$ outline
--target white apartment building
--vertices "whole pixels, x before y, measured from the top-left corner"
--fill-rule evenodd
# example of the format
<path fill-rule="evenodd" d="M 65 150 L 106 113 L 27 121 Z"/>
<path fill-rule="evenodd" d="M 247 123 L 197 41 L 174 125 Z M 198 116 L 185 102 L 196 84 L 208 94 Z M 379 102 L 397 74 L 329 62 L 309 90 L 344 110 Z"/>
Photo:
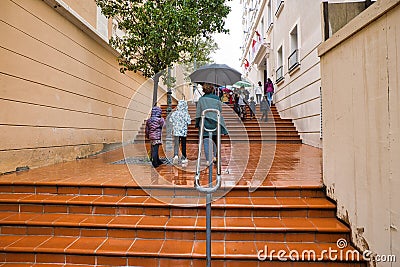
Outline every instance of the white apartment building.
<path fill-rule="evenodd" d="M 323 42 L 325 32 L 330 35 L 343 25 L 343 21 L 348 21 L 364 9 L 371 1 L 352 2 L 357 5 L 348 5 L 350 1 L 329 1 L 331 13 L 329 19 L 329 27 L 325 30 L 323 25 L 324 11 L 322 0 L 241 0 L 243 11 L 242 23 L 244 36 L 242 47 L 242 70 L 247 79 L 255 84 L 260 80 L 264 85 L 268 77 L 274 82 L 275 91 L 273 100 L 282 118 L 292 119 L 304 143 L 317 147 L 322 147 L 321 98 L 321 85 L 320 62 L 317 51 L 318 46 Z M 336 4 L 347 2 L 346 6 Z M 339 19 L 341 26 L 336 25 Z M 336 18 L 333 14 L 340 14 Z"/>

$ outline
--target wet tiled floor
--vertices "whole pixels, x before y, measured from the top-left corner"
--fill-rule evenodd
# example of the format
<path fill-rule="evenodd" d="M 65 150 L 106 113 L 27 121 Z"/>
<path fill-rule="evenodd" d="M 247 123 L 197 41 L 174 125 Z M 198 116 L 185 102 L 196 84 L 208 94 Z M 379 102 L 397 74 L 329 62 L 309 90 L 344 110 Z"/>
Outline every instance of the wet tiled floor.
<path fill-rule="evenodd" d="M 1 261 L 14 263 L 18 266 L 41 266 L 37 263 L 45 263 L 52 266 L 68 266 L 63 264 L 77 264 L 72 266 L 205 266 L 206 219 L 205 214 L 204 196 L 196 197 L 198 193 L 193 187 L 194 172 L 197 154 L 197 145 L 188 144 L 189 163 L 185 166 L 166 164 L 154 170 L 148 162 L 137 164 L 112 164 L 125 158 L 146 159 L 147 151 L 143 144 L 136 144 L 87 158 L 35 169 L 29 171 L 0 176 L 0 223 L 1 227 L 0 244 L 0 266 L 15 266 L 11 265 L 1 265 Z M 265 249 L 290 251 L 294 249 L 300 251 L 312 249 L 318 253 L 330 247 L 336 247 L 336 240 L 343 238 L 349 239 L 350 229 L 334 217 L 336 205 L 326 198 L 322 188 L 321 171 L 322 157 L 320 149 L 300 144 L 238 144 L 222 144 L 222 177 L 225 188 L 237 183 L 234 190 L 224 192 L 226 197 L 216 199 L 212 204 L 212 248 L 213 266 L 265 266 L 257 257 L 257 251 Z M 365 266 L 352 261 L 338 265 L 328 262 L 316 266 Z M 146 190 L 135 187 L 139 184 L 152 189 L 149 197 Z M 203 174 L 206 179 L 205 159 L 201 159 Z M 261 186 L 257 191 L 249 193 L 247 188 Z M 274 257 L 271 266 L 280 266 L 280 262 Z M 162 151 L 162 156 L 169 155 L 170 151 Z M 298 266 L 297 262 L 287 266 Z M 171 201 L 165 201 L 172 196 Z"/>
<path fill-rule="evenodd" d="M 197 144 L 188 144 L 188 156 L 189 162 L 186 166 L 178 165 L 163 165 L 155 170 L 149 163 L 141 164 L 111 164 L 118 161 L 127 157 L 146 158 L 147 152 L 142 144 L 132 144 L 123 149 L 121 148 L 84 159 L 33 169 L 28 171 L 0 176 L 0 184 L 12 183 L 16 184 L 30 182 L 43 185 L 81 185 L 126 186 L 147 185 L 179 185 L 185 187 L 193 187 L 197 154 Z M 248 186 L 287 187 L 322 187 L 322 153 L 321 149 L 302 144 L 249 144 L 222 144 L 221 154 L 222 162 L 222 179 L 225 186 Z M 204 158 L 201 163 L 203 168 L 202 175 L 206 178 L 207 172 Z M 160 149 L 162 157 L 170 154 Z"/>

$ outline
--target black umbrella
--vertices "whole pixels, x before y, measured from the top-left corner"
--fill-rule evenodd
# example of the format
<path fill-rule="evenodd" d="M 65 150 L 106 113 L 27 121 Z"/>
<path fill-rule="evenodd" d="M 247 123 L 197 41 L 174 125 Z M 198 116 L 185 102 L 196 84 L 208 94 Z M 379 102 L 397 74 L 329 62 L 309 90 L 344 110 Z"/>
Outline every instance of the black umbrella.
<path fill-rule="evenodd" d="M 241 80 L 241 73 L 225 64 L 209 64 L 201 67 L 189 75 L 190 78 L 193 83 L 197 83 L 201 84 L 204 83 L 208 83 L 221 86 L 226 85 L 231 85 Z"/>

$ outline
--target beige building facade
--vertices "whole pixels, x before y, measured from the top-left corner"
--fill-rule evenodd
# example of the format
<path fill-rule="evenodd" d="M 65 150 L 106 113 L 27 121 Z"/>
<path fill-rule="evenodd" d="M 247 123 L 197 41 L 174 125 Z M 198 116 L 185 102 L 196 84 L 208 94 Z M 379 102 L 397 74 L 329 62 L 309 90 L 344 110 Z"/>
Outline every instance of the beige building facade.
<path fill-rule="evenodd" d="M 261 81 L 264 85 L 268 77 L 272 79 L 275 89 L 274 102 L 282 118 L 292 119 L 304 143 L 317 147 L 322 147 L 321 100 L 320 96 L 321 82 L 320 60 L 318 56 L 317 49 L 323 40 L 323 30 L 321 26 L 322 17 L 321 10 L 321 0 L 286 1 L 281 0 L 243 0 L 243 22 L 244 41 L 242 47 L 242 56 L 243 72 L 247 78 L 255 84 Z M 349 21 L 348 14 L 339 17 L 339 22 Z M 359 11 L 352 7 L 348 13 L 358 14 Z M 343 0 L 329 2 L 340 3 L 351 2 Z M 361 1 L 358 5 L 365 6 L 365 2 Z"/>
<path fill-rule="evenodd" d="M 122 143 L 122 129 L 128 132 L 133 139 L 151 109 L 153 83 L 139 74 L 130 73 L 120 74 L 117 59 L 118 53 L 108 45 L 108 39 L 113 33 L 112 23 L 103 16 L 92 0 L 77 1 L 73 0 L 48 0 L 44 1 L 28 0 L 1 0 L 0 5 L 0 24 L 2 35 L 0 42 L 0 140 L 0 173 L 14 171 L 19 167 L 36 167 L 86 156 L 103 150 L 106 145 Z M 124 118 L 128 107 L 134 109 L 136 116 L 132 118 Z M 165 90 L 159 87 L 159 96 L 165 100 Z M 135 105 L 128 105 L 133 97 Z"/>
<path fill-rule="evenodd" d="M 337 202 L 338 216 L 349 224 L 352 230 L 352 241 L 360 248 L 378 254 L 382 260 L 376 262 L 377 266 L 399 266 L 400 256 L 400 194 L 396 191 L 400 189 L 400 83 L 399 79 L 400 67 L 400 1 L 379 0 L 336 33 L 318 48 L 321 59 L 322 82 L 322 109 L 324 137 L 323 148 L 323 175 L 328 195 Z M 395 255 L 396 261 L 389 260 L 389 255 Z"/>
<path fill-rule="evenodd" d="M 320 99 L 320 75 L 319 60 L 316 49 L 321 42 L 321 29 L 317 22 L 320 17 L 320 1 L 316 0 L 292 1 L 260 0 L 262 1 L 244 1 L 244 11 L 250 14 L 250 23 L 244 24 L 245 40 L 243 52 L 243 62 L 249 62 L 249 67 L 243 69 L 249 79 L 254 83 L 261 81 L 264 85 L 267 78 L 271 78 L 275 86 L 274 102 L 282 117 L 292 119 L 302 139 L 303 143 L 322 148 L 321 134 Z"/>
<path fill-rule="evenodd" d="M 330 1 L 326 3 L 322 1 L 249 1 L 243 0 L 244 18 L 243 70 L 248 79 L 255 83 L 270 77 L 275 85 L 274 101 L 282 117 L 293 119 L 297 129 L 301 135 L 303 143 L 323 148 L 323 181 L 327 188 L 327 195 L 337 202 L 337 216 L 350 225 L 352 232 L 352 242 L 363 251 L 369 250 L 380 257 L 373 265 L 382 266 L 397 266 L 400 254 L 400 237 L 398 233 L 400 220 L 399 195 L 396 191 L 400 188 L 400 170 L 398 165 L 400 152 L 399 72 L 400 1 Z"/>

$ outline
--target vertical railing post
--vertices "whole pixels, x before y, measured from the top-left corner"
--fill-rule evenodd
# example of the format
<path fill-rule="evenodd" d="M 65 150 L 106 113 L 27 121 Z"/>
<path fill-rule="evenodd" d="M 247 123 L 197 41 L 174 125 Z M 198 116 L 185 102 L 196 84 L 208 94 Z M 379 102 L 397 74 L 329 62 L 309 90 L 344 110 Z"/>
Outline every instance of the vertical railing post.
<path fill-rule="evenodd" d="M 207 109 L 202 112 L 200 127 L 198 157 L 196 166 L 195 185 L 196 189 L 201 192 L 206 193 L 206 257 L 207 267 L 211 267 L 211 224 L 211 211 L 212 193 L 216 192 L 220 188 L 221 184 L 221 160 L 220 162 L 221 155 L 220 151 L 221 147 L 220 111 L 215 109 Z M 205 142 L 209 142 L 208 151 L 208 157 L 207 161 L 209 162 L 208 181 L 208 187 L 202 187 L 200 184 L 200 172 L 201 154 L 203 139 L 204 130 L 208 131 L 208 140 Z M 217 129 L 205 129 L 204 125 L 205 115 L 209 112 L 217 112 Z M 217 172 L 216 183 L 214 186 L 212 181 L 213 175 L 213 147 L 214 145 L 212 139 L 213 134 L 216 130 L 217 137 L 217 144 L 216 148 L 217 156 Z"/>
<path fill-rule="evenodd" d="M 211 267 L 211 209 L 212 193 L 207 193 L 206 196 L 206 257 L 207 267 Z M 209 180 L 208 178 L 209 187 L 212 187 L 212 183 L 213 163 L 213 153 L 213 149 L 212 132 L 209 132 L 208 141 L 209 146 L 208 147 L 208 154 L 209 158 L 208 159 L 210 164 L 208 174 L 209 172 Z"/>

